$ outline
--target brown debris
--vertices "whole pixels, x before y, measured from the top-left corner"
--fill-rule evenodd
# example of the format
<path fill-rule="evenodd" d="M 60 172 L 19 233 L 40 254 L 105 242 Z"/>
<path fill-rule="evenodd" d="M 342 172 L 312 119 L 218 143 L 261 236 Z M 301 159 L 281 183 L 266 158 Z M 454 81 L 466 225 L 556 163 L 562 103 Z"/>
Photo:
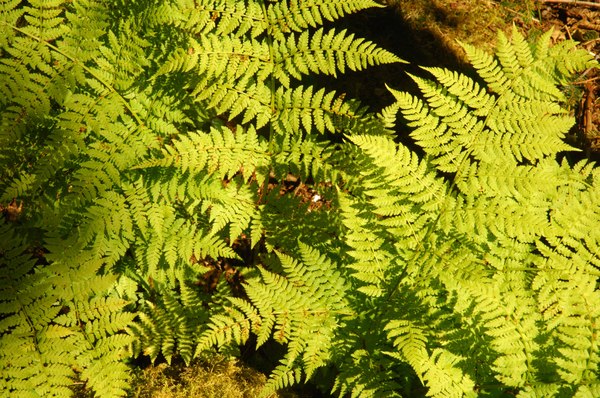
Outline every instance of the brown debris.
<path fill-rule="evenodd" d="M 17 206 L 16 198 L 13 198 L 11 202 L 5 207 L 0 203 L 0 211 L 8 222 L 16 222 L 22 212 L 23 204 L 22 200 Z"/>
<path fill-rule="evenodd" d="M 554 27 L 559 34 L 559 38 L 572 39 L 580 42 L 580 46 L 588 51 L 598 59 L 600 55 L 600 3 L 564 1 L 543 1 L 542 20 L 542 29 L 546 29 L 550 26 Z M 579 81 L 574 84 L 581 86 L 581 99 L 577 105 L 575 111 L 578 121 L 577 134 L 580 147 L 584 150 L 586 157 L 591 158 L 597 158 L 600 154 L 600 70 L 587 70 L 580 77 Z"/>
<path fill-rule="evenodd" d="M 593 2 L 589 1 L 569 0 L 539 0 L 543 3 L 547 3 L 562 4 L 575 6 L 580 7 L 585 7 L 596 8 L 600 9 L 600 3 Z"/>

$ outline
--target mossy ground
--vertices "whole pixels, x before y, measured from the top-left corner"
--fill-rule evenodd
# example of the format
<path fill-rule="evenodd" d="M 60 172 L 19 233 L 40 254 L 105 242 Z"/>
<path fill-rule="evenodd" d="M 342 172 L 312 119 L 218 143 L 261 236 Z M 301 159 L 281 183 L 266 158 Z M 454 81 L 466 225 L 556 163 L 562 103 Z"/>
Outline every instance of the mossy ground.
<path fill-rule="evenodd" d="M 237 361 L 215 356 L 210 362 L 196 361 L 187 366 L 182 363 L 178 363 L 170 365 L 163 363 L 142 368 L 135 368 L 131 383 L 131 388 L 128 398 L 254 398 L 258 397 L 267 380 L 266 375 Z M 268 398 L 301 398 L 295 392 L 282 391 Z M 76 396 L 80 398 L 90 398 L 93 396 L 84 390 L 78 390 Z"/>
<path fill-rule="evenodd" d="M 533 0 L 503 1 L 477 0 L 386 0 L 387 5 L 397 11 L 412 31 L 416 32 L 417 45 L 428 50 L 432 54 L 440 54 L 440 48 L 443 54 L 464 62 L 463 53 L 458 41 L 465 42 L 490 51 L 494 48 L 495 39 L 499 30 L 508 32 L 512 24 L 529 28 L 537 12 L 536 4 Z M 444 62 L 443 58 L 437 60 Z"/>
<path fill-rule="evenodd" d="M 207 398 L 252 398 L 257 397 L 266 381 L 266 375 L 233 361 L 218 358 L 210 364 L 195 363 L 191 366 L 178 365 L 172 366 L 165 364 L 148 367 L 135 378 L 131 396 L 138 398 L 186 398 L 190 397 Z M 274 397 L 284 395 L 274 395 Z"/>

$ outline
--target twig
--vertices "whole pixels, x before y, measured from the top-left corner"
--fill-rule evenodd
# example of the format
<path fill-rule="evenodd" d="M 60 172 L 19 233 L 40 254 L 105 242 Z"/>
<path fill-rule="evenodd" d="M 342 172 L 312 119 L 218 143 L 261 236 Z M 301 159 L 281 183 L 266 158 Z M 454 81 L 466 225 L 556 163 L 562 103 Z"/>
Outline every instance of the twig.
<path fill-rule="evenodd" d="M 594 128 L 592 111 L 595 100 L 594 88 L 591 83 L 587 83 L 584 87 L 584 93 L 585 97 L 583 100 L 583 132 L 585 140 L 589 143 L 586 147 L 586 151 L 589 155 L 591 148 L 593 145 L 593 141 L 594 136 L 593 132 Z"/>
<path fill-rule="evenodd" d="M 594 43 L 598 41 L 600 41 L 600 38 L 594 38 L 596 39 L 592 39 L 587 41 L 583 43 L 582 42 L 582 46 L 586 46 Z"/>
<path fill-rule="evenodd" d="M 577 81 L 570 84 L 574 85 L 581 85 L 592 82 L 598 80 L 600 80 L 600 76 L 598 76 L 585 80 L 581 81 Z"/>
<path fill-rule="evenodd" d="M 593 2 L 589 1 L 569 0 L 538 0 L 542 3 L 559 3 L 566 4 L 583 6 L 593 8 L 599 8 L 600 10 L 600 3 Z"/>
<path fill-rule="evenodd" d="M 573 38 L 569 29 L 568 25 L 565 25 L 565 28 L 567 32 L 569 39 L 569 40 L 573 40 Z"/>

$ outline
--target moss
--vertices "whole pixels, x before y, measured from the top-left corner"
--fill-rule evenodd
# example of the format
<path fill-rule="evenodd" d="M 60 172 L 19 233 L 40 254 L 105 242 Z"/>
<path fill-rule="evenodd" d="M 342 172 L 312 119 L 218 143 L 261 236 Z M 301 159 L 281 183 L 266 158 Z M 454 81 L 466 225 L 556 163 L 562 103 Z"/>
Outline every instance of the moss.
<path fill-rule="evenodd" d="M 449 57 L 453 57 L 460 63 L 465 63 L 463 52 L 456 40 L 466 42 L 491 51 L 494 47 L 498 29 L 508 33 L 512 24 L 529 26 L 535 15 L 536 9 L 533 0 L 513 0 L 500 2 L 485 0 L 414 0 L 410 1 L 400 0 L 386 0 L 385 3 L 398 11 L 411 30 L 417 33 L 415 37 L 424 39 L 418 45 L 431 54 L 439 56 L 439 48 L 433 48 L 442 46 Z M 426 49 L 431 46 L 430 52 Z"/>
<path fill-rule="evenodd" d="M 242 365 L 235 361 L 222 358 L 216 358 L 209 363 L 196 362 L 189 366 L 160 364 L 156 366 L 150 366 L 139 373 L 133 381 L 130 397 L 141 398 L 186 398 L 190 397 L 205 398 L 253 398 L 258 396 L 266 381 L 265 375 L 251 368 Z M 295 397 L 289 393 L 280 393 L 271 397 Z"/>

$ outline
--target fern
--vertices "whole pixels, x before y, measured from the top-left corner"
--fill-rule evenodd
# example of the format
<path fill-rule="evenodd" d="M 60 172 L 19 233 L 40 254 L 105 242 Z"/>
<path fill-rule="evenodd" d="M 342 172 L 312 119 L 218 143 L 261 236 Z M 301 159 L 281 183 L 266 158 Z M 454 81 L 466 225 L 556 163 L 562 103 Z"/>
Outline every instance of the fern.
<path fill-rule="evenodd" d="M 131 337 L 123 333 L 126 327 L 133 320 L 133 314 L 121 311 L 127 302 L 109 293 L 115 277 L 90 276 L 89 267 L 94 265 L 81 263 L 81 269 L 72 268 L 67 265 L 55 263 L 51 266 L 43 268 L 36 266 L 36 260 L 24 252 L 25 248 L 8 225 L 3 224 L 3 236 L 11 238 L 3 249 L 2 264 L 3 273 L 2 310 L 2 363 L 5 370 L 3 390 L 12 395 L 27 396 L 43 395 L 70 396 L 72 381 L 77 378 L 88 382 L 89 387 L 99 394 L 107 396 L 122 396 L 127 388 L 128 367 L 122 362 L 128 355 L 127 347 L 131 342 Z"/>
<path fill-rule="evenodd" d="M 414 247 L 414 254 L 407 253 L 408 244 L 400 241 L 398 254 L 381 238 L 376 250 L 390 253 L 388 261 L 367 267 L 377 276 L 396 269 L 396 277 L 377 277 L 377 281 L 394 280 L 392 291 L 379 281 L 376 290 L 365 291 L 376 297 L 388 291 L 386 298 L 409 294 L 418 296 L 416 305 L 433 319 L 425 325 L 410 323 L 425 316 L 394 319 L 385 327 L 399 351 L 389 353 L 396 359 L 408 362 L 427 385 L 432 396 L 468 395 L 477 384 L 477 373 L 469 373 L 463 355 L 465 342 L 473 349 L 478 346 L 467 342 L 482 332 L 486 335 L 483 348 L 484 362 L 491 365 L 487 371 L 504 386 L 523 387 L 538 380 L 552 381 L 551 373 L 572 385 L 594 383 L 587 372 L 597 368 L 596 355 L 580 348 L 589 347 L 580 332 L 594 333 L 594 326 L 574 326 L 593 313 L 588 310 L 578 310 L 558 298 L 558 286 L 586 286 L 598 276 L 595 256 L 585 246 L 595 241 L 587 232 L 566 239 L 574 246 L 559 251 L 567 255 L 560 262 L 572 272 L 560 277 L 546 265 L 557 255 L 539 248 L 558 243 L 554 231 L 588 231 L 590 227 L 569 227 L 548 216 L 559 206 L 561 215 L 577 220 L 589 220 L 597 226 L 598 213 L 576 216 L 576 203 L 563 206 L 566 196 L 578 202 L 596 190 L 586 165 L 583 175 L 566 164 L 559 164 L 551 157 L 568 148 L 560 140 L 570 124 L 564 122 L 555 87 L 568 78 L 557 73 L 549 60 L 536 60 L 536 55 L 518 34 L 513 43 L 500 39 L 500 63 L 472 49 L 467 49 L 490 90 L 485 90 L 469 78 L 439 69 L 427 69 L 440 81 L 439 85 L 415 77 L 428 103 L 393 90 L 404 117 L 418 129 L 412 135 L 429 155 L 430 168 L 455 173 L 450 188 L 459 188 L 423 198 L 434 212 Z M 397 145 L 388 139 L 376 137 L 366 141 L 350 137 L 380 169 L 373 173 L 380 186 L 391 185 L 369 197 L 369 190 L 364 191 L 364 199 L 346 205 L 350 219 L 356 219 L 354 208 L 362 208 L 364 220 L 371 220 L 370 228 L 395 243 L 404 232 L 378 226 L 389 221 L 377 209 L 403 199 L 393 189 L 401 184 L 389 177 L 400 178 L 396 161 L 387 160 L 384 153 L 395 154 Z M 564 328 L 555 316 L 564 313 L 565 306 L 548 313 L 550 296 L 553 303 L 563 302 L 574 311 Z M 517 115 L 514 128 L 499 128 L 495 121 L 501 115 Z M 429 185 L 406 165 L 400 168 L 424 190 Z M 450 339 L 440 346 L 429 343 L 427 336 L 442 333 Z M 576 272 L 569 257 L 576 252 L 585 258 Z M 577 65 L 589 65 L 585 54 L 579 53 L 572 56 Z M 353 234 L 359 233 L 365 223 L 347 223 Z M 529 144 L 528 136 L 543 133 L 545 140 Z M 503 133 L 506 144 L 485 139 Z M 554 112 L 552 126 L 547 125 L 543 116 Z M 541 94 L 534 90 L 541 90 L 541 79 L 548 87 Z M 567 345 L 563 348 L 550 348 L 559 341 Z M 361 247 L 359 241 L 347 240 L 354 247 Z M 393 257 L 406 260 L 394 266 Z M 368 176 L 364 181 L 370 188 L 373 183 Z M 485 374 L 478 374 L 481 382 L 489 377 Z M 415 213 L 423 216 L 428 213 L 422 209 Z M 545 45 L 538 41 L 537 51 Z"/>
<path fill-rule="evenodd" d="M 240 172 L 247 182 L 253 176 L 260 184 L 266 179 L 270 159 L 267 144 L 252 127 L 245 133 L 240 126 L 235 133 L 223 126 L 220 130 L 214 129 L 208 134 L 199 132 L 180 137 L 172 144 L 163 148 L 163 157 L 159 159 L 152 159 L 144 162 L 136 167 L 141 169 L 149 167 L 175 167 L 185 174 L 188 170 L 192 173 L 198 173 L 203 170 L 220 178 L 230 179 Z"/>
<path fill-rule="evenodd" d="M 335 20 L 345 14 L 376 5 L 372 1 L 323 2 L 285 2 L 267 3 L 261 16 L 251 2 L 246 17 L 254 18 L 253 29 L 249 35 L 244 23 L 237 27 L 235 21 L 228 25 L 230 13 L 242 12 L 243 6 L 232 5 L 222 12 L 216 9 L 210 18 L 214 20 L 214 28 L 205 30 L 199 42 L 189 24 L 183 30 L 180 23 L 176 25 L 189 35 L 181 40 L 186 43 L 184 48 L 179 47 L 164 55 L 165 59 L 155 76 L 156 81 L 168 81 L 187 71 L 184 78 L 192 88 L 192 95 L 196 101 L 202 101 L 219 113 L 228 112 L 230 118 L 241 114 L 243 123 L 254 121 L 258 129 L 271 121 L 275 124 L 294 125 L 295 114 L 286 114 L 285 109 L 295 108 L 310 112 L 313 108 L 317 112 L 315 116 L 317 126 L 325 124 L 320 106 L 324 93 L 307 88 L 301 89 L 291 96 L 291 76 L 299 80 L 307 73 L 326 73 L 334 75 L 347 67 L 354 70 L 362 69 L 369 65 L 382 63 L 399 62 L 399 58 L 388 52 L 377 48 L 372 43 L 330 30 L 326 31 L 322 29 L 312 32 L 305 28 L 319 26 L 324 20 Z M 281 35 L 286 31 L 303 32 L 297 37 L 293 35 Z M 262 39 L 257 38 L 264 28 L 269 34 Z M 350 111 L 345 117 L 355 117 L 354 112 Z M 176 37 L 182 37 L 179 31 L 172 34 Z M 229 27 L 224 30 L 220 28 L 222 23 Z M 243 35 L 237 32 L 241 27 Z M 306 127 L 313 124 L 304 122 Z"/>
<path fill-rule="evenodd" d="M 278 263 L 272 265 L 284 271 L 282 276 L 260 266 L 260 279 L 251 280 L 245 288 L 252 305 L 248 305 L 243 301 L 232 299 L 233 313 L 239 315 L 243 314 L 248 323 L 243 322 L 227 323 L 227 330 L 219 320 L 211 327 L 212 331 L 203 338 L 204 344 L 199 345 L 198 350 L 206 349 L 212 344 L 224 345 L 232 341 L 241 342 L 248 338 L 250 329 L 258 335 L 258 345 L 262 345 L 269 337 L 288 345 L 288 351 L 274 371 L 263 392 L 265 395 L 274 391 L 300 382 L 303 378 L 310 379 L 314 372 L 328 363 L 331 354 L 327 348 L 331 346 L 336 326 L 336 319 L 349 313 L 344 299 L 346 283 L 331 260 L 300 242 L 298 245 L 302 263 L 283 253 L 277 253 Z"/>
<path fill-rule="evenodd" d="M 174 356 L 180 356 L 187 364 L 191 361 L 197 341 L 193 338 L 203 329 L 203 324 L 207 321 L 208 313 L 203 309 L 206 299 L 191 281 L 191 275 L 186 275 L 185 271 L 181 271 L 171 279 L 161 283 L 162 282 L 152 280 L 152 286 L 144 283 L 146 296 L 150 296 L 141 307 L 139 321 L 129 326 L 130 330 L 137 338 L 132 345 L 132 350 L 137 356 L 141 353 L 150 357 L 154 362 L 160 354 L 170 363 Z M 150 297 L 156 297 L 153 301 Z"/>
<path fill-rule="evenodd" d="M 396 101 L 376 115 L 344 95 L 310 85 L 315 74 L 333 75 L 402 60 L 345 30 L 324 27 L 325 23 L 378 4 L 368 0 L 326 1 L 140 1 L 27 1 L 0 1 L 0 211 L 0 263 L 0 357 L 2 394 L 22 396 L 70 396 L 78 383 L 102 397 L 126 396 L 130 374 L 126 359 L 144 354 L 154 360 L 192 359 L 218 349 L 234 356 L 254 333 L 259 347 L 272 339 L 286 347 L 263 393 L 315 379 L 324 385 L 325 373 L 335 372 L 327 388 L 342 396 L 415 396 L 423 391 L 434 397 L 516 394 L 523 396 L 596 396 L 599 384 L 598 311 L 598 171 L 593 163 L 559 160 L 570 147 L 562 140 L 572 124 L 561 89 L 578 71 L 598 64 L 571 42 L 550 46 L 548 33 L 531 45 L 516 30 L 510 38 L 500 35 L 495 56 L 465 45 L 479 79 L 438 68 L 425 68 L 435 81 L 412 75 L 423 95 L 418 97 L 390 89 Z M 422 158 L 395 138 L 396 112 L 413 128 L 411 136 L 426 155 Z"/>
<path fill-rule="evenodd" d="M 383 112 L 381 126 L 364 131 L 365 123 L 349 129 L 348 142 L 338 147 L 347 153 L 326 158 L 333 168 L 345 164 L 336 200 L 342 212 L 333 231 L 343 240 L 343 250 L 335 250 L 336 241 L 326 241 L 324 248 L 339 257 L 339 270 L 346 286 L 344 309 L 335 326 L 325 360 L 340 368 L 333 390 L 341 395 L 362 396 L 394 395 L 402 391 L 410 397 L 413 391 L 396 383 L 409 368 L 433 397 L 499 394 L 512 390 L 523 396 L 586 395 L 597 385 L 598 355 L 595 334 L 596 280 L 598 276 L 596 231 L 599 219 L 591 198 L 597 196 L 596 168 L 584 162 L 573 166 L 555 159 L 559 153 L 570 148 L 561 141 L 571 122 L 562 106 L 558 85 L 564 84 L 578 67 L 595 66 L 582 51 L 572 54 L 573 65 L 557 67 L 568 60 L 561 50 L 549 49 L 545 36 L 532 47 L 516 33 L 512 42 L 500 37 L 497 59 L 467 48 L 485 84 L 443 69 L 428 68 L 438 83 L 415 77 L 426 101 L 392 90 L 397 102 Z M 233 305 L 235 317 L 218 320 L 239 332 L 205 340 L 211 344 L 229 344 L 233 337 L 255 332 L 262 343 L 270 333 L 289 348 L 274 372 L 269 387 L 280 388 L 301 380 L 302 372 L 325 366 L 322 362 L 310 363 L 300 356 L 309 344 L 293 326 L 296 301 L 308 309 L 310 293 L 299 293 L 305 284 L 315 280 L 327 286 L 320 276 L 302 276 L 300 287 L 293 287 L 298 267 L 285 266 L 288 257 L 283 257 L 281 269 L 276 263 L 261 271 L 261 283 L 249 279 L 246 287 L 249 303 L 236 300 Z M 411 134 L 428 155 L 422 159 L 387 134 L 395 109 L 417 129 Z M 315 333 L 314 325 L 300 328 Z M 284 291 L 286 301 L 276 299 Z"/>
<path fill-rule="evenodd" d="M 263 241 L 271 248 L 288 239 L 280 226 L 281 215 L 295 211 L 299 219 L 306 209 L 289 195 L 278 196 L 269 183 L 290 173 L 302 173 L 303 180 L 318 176 L 324 181 L 338 178 L 341 170 L 327 163 L 333 147 L 312 135 L 340 132 L 345 119 L 361 124 L 366 110 L 334 93 L 309 86 L 302 81 L 307 74 L 332 74 L 400 60 L 396 56 L 346 32 L 314 27 L 376 4 L 370 1 L 319 2 L 205 1 L 193 4 L 182 0 L 159 4 L 148 1 L 132 4 L 119 1 L 0 2 L 0 113 L 3 172 L 0 184 L 0 204 L 18 208 L 18 224 L 3 225 L 14 237 L 2 254 L 6 290 L 1 295 L 4 311 L 0 356 L 7 372 L 1 387 L 12 395 L 71 395 L 73 386 L 82 383 L 99 396 L 124 396 L 129 374 L 124 358 L 133 355 L 191 360 L 202 335 L 217 321 L 231 293 L 223 277 L 212 294 L 197 287 L 206 273 L 227 259 L 240 261 L 239 249 L 249 232 L 255 249 Z M 302 222 L 315 232 L 333 216 L 318 213 Z M 312 364 L 309 374 L 326 362 L 319 350 L 307 350 L 305 361 Z M 36 250 L 35 260 L 26 256 Z"/>
<path fill-rule="evenodd" d="M 456 172 L 470 157 L 486 163 L 510 156 L 511 160 L 532 162 L 570 148 L 563 142 L 564 134 L 573 123 L 560 106 L 564 95 L 555 87 L 569 77 L 569 73 L 556 72 L 558 63 L 569 63 L 566 69 L 586 65 L 586 57 L 580 54 L 567 59 L 565 55 L 558 53 L 551 55 L 542 52 L 538 56 L 516 31 L 515 44 L 511 44 L 502 34 L 497 59 L 465 44 L 465 48 L 469 57 L 491 92 L 487 91 L 471 78 L 438 68 L 426 68 L 438 79 L 438 84 L 420 78 L 414 77 L 427 100 L 427 104 L 406 94 L 395 93 L 401 108 L 413 127 L 417 127 L 411 134 L 428 153 L 436 157 L 435 162 L 441 171 Z M 546 34 L 538 40 L 537 48 L 543 48 L 548 38 Z M 428 133 L 435 130 L 434 135 Z"/>

